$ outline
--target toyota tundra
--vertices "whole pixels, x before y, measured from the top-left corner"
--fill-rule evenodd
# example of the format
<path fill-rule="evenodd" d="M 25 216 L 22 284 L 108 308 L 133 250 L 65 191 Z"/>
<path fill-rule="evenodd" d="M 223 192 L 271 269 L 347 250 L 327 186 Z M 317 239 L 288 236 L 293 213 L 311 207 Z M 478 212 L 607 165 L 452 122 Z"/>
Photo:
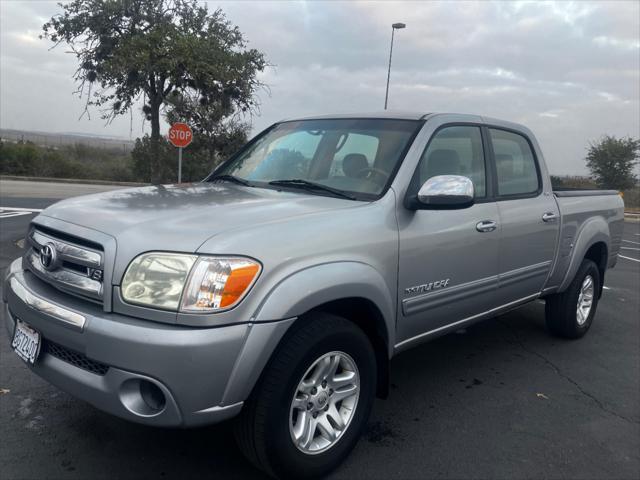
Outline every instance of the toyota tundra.
<path fill-rule="evenodd" d="M 261 133 L 199 183 L 142 187 L 67 199 L 44 210 L 29 225 L 24 256 L 11 263 L 3 290 L 6 324 L 15 351 L 36 374 L 69 393 L 119 417 L 154 426 L 197 426 L 234 418 L 237 443 L 251 461 L 276 478 L 320 477 L 335 468 L 353 449 L 367 421 L 375 395 L 385 397 L 389 380 L 389 360 L 404 350 L 540 298 L 546 303 L 546 324 L 551 334 L 570 339 L 582 337 L 593 323 L 607 270 L 616 264 L 623 225 L 623 201 L 616 191 L 553 190 L 541 150 L 532 132 L 521 125 L 475 115 L 386 113 L 380 114 L 337 115 L 281 121 Z"/>

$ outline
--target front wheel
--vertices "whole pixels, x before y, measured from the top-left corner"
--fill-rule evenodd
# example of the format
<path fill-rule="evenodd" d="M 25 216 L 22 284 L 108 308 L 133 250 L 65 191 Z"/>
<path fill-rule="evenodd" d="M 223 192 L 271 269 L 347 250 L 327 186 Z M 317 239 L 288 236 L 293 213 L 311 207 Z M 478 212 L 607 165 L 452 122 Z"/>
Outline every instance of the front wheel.
<path fill-rule="evenodd" d="M 593 321 L 598 303 L 600 288 L 600 273 L 596 263 L 586 258 L 580 266 L 571 284 L 563 293 L 552 295 L 546 299 L 545 315 L 547 328 L 555 335 L 566 338 L 575 339 L 584 336 L 589 329 Z"/>
<path fill-rule="evenodd" d="M 245 406 L 236 426 L 236 437 L 241 450 L 256 466 L 279 478 L 317 478 L 325 475 L 338 466 L 354 447 L 369 417 L 376 386 L 376 361 L 372 346 L 366 335 L 354 324 L 345 319 L 324 313 L 311 313 L 294 325 L 278 348 Z"/>

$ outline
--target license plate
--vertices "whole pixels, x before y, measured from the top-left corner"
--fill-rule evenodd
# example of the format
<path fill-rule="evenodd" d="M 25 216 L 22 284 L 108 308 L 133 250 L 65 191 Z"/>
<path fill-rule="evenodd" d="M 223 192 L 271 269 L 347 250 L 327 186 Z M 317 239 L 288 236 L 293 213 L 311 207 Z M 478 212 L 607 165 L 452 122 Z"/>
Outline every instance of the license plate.
<path fill-rule="evenodd" d="M 12 346 L 17 355 L 21 357 L 27 363 L 34 364 L 39 352 L 41 340 L 40 333 L 33 329 L 25 323 L 18 319 L 16 322 Z"/>

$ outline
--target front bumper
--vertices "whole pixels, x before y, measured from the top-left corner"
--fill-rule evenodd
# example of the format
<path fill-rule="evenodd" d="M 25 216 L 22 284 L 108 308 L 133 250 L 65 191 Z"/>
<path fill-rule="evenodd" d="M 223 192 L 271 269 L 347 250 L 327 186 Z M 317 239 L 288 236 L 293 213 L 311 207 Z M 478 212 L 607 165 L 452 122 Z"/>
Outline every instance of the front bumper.
<path fill-rule="evenodd" d="M 65 294 L 51 287 L 21 267 L 19 260 L 12 264 L 4 285 L 5 325 L 11 339 L 17 318 L 41 332 L 44 347 L 31 369 L 45 380 L 107 412 L 132 421 L 159 426 L 193 426 L 219 422 L 237 414 L 272 352 L 293 319 L 259 324 L 246 323 L 216 328 L 196 328 L 158 323 L 103 311 L 100 307 Z M 65 322 L 65 310 L 74 319 L 84 318 L 83 322 Z M 94 364 L 105 368 L 92 368 Z"/>

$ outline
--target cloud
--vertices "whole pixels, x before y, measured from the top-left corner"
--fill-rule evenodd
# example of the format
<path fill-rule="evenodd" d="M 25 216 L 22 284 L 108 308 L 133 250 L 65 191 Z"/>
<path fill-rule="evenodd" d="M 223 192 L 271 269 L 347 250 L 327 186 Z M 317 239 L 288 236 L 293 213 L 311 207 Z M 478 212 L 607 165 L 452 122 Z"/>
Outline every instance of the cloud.
<path fill-rule="evenodd" d="M 390 107 L 398 110 L 455 111 L 482 114 L 525 123 L 537 134 L 553 173 L 585 173 L 584 154 L 588 142 L 606 134 L 640 136 L 640 2 L 581 2 L 310 2 L 227 1 L 208 3 L 211 10 L 220 6 L 245 34 L 251 46 L 264 51 L 274 66 L 263 73 L 263 79 L 270 87 L 270 95 L 261 91 L 261 115 L 253 118 L 255 132 L 280 119 L 320 113 L 380 110 L 383 105 L 391 29 L 390 24 L 398 20 L 406 23 L 408 28 L 396 32 L 390 90 Z M 45 130 L 77 131 L 129 136 L 132 119 L 123 117 L 106 128 L 95 111 L 92 121 L 77 120 L 85 105 L 72 95 L 75 59 L 61 48 L 49 52 L 47 42 L 33 39 L 45 20 L 59 10 L 53 2 L 0 2 L 1 14 L 0 51 L 1 76 L 0 99 L 0 124 L 5 127 Z M 133 136 L 142 134 L 142 119 L 139 111 L 133 115 Z"/>

